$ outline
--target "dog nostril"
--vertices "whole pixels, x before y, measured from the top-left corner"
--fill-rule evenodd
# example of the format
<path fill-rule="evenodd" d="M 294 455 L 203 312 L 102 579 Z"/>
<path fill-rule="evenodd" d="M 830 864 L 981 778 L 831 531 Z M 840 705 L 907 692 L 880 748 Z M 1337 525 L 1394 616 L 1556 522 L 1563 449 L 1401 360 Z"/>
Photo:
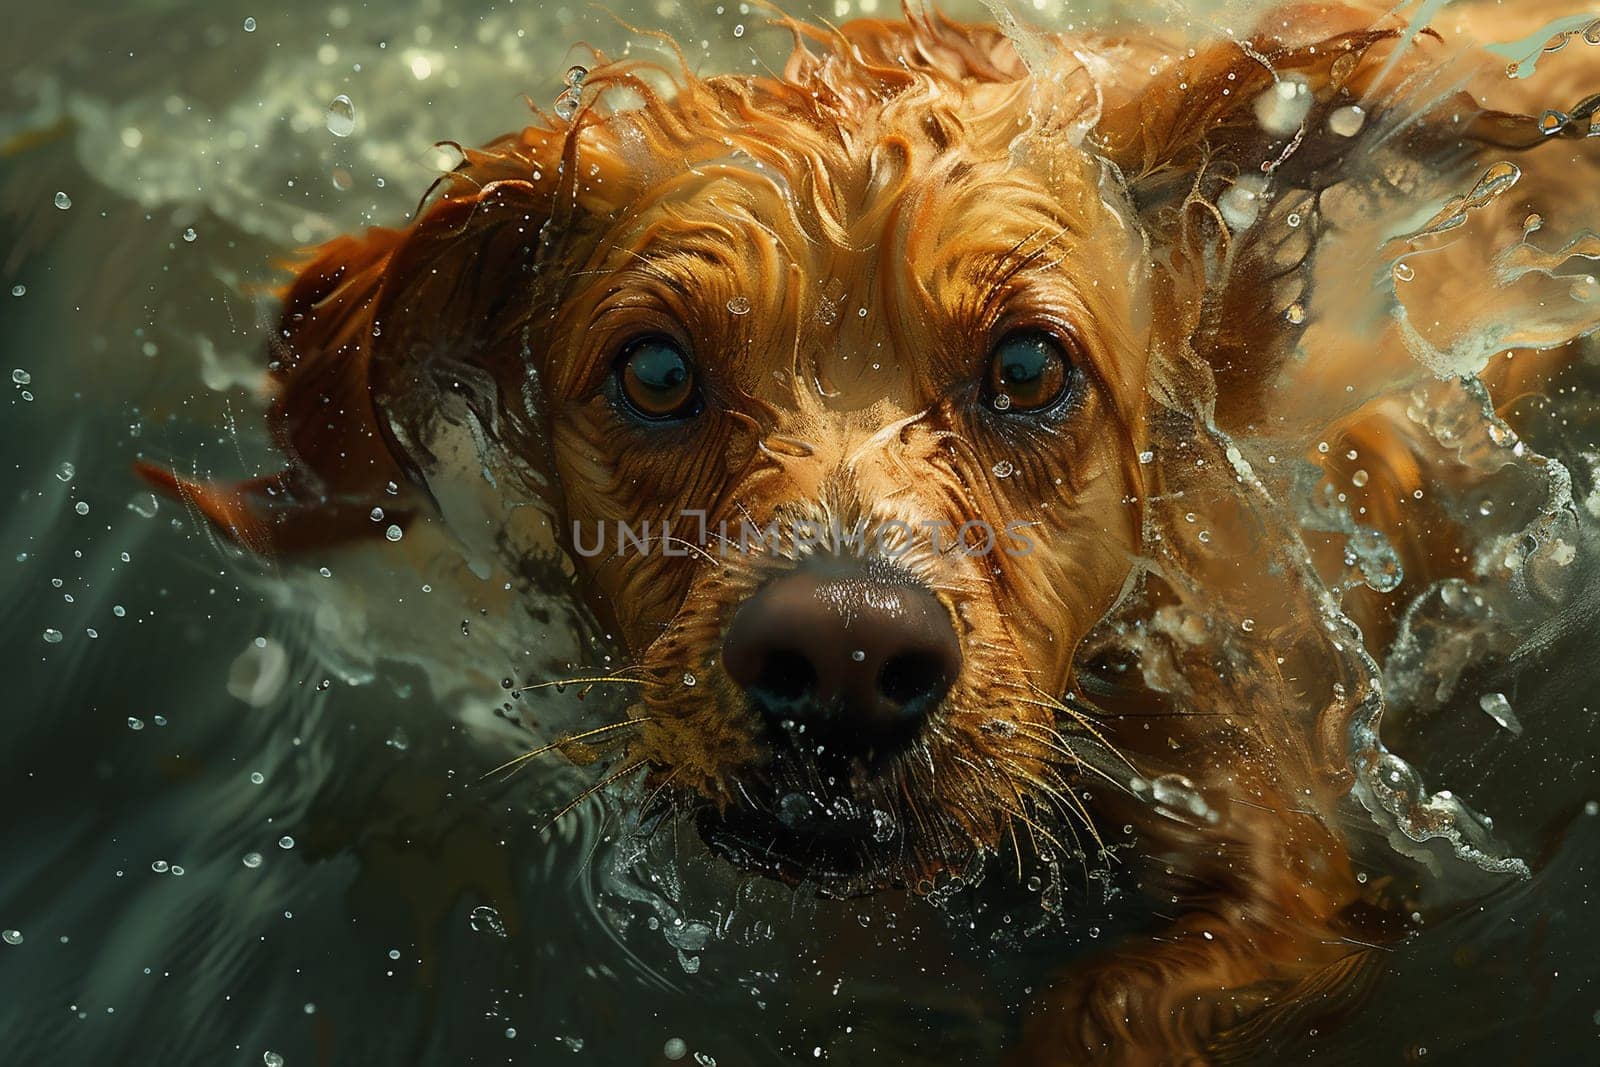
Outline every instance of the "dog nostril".
<path fill-rule="evenodd" d="M 723 665 L 731 681 L 744 690 L 754 711 L 782 730 L 797 728 L 835 753 L 877 757 L 896 752 L 913 738 L 961 673 L 961 647 L 948 611 L 935 595 L 904 572 L 883 562 L 816 557 L 754 592 L 735 612 L 723 642 Z"/>
<path fill-rule="evenodd" d="M 948 690 L 951 680 L 946 674 L 947 667 L 942 656 L 928 651 L 911 651 L 891 657 L 882 667 L 877 680 L 878 692 L 888 701 L 903 708 L 936 703 Z"/>
<path fill-rule="evenodd" d="M 817 684 L 817 672 L 805 656 L 791 649 L 775 648 L 767 651 L 753 687 L 766 699 L 786 703 L 801 701 L 814 692 Z"/>

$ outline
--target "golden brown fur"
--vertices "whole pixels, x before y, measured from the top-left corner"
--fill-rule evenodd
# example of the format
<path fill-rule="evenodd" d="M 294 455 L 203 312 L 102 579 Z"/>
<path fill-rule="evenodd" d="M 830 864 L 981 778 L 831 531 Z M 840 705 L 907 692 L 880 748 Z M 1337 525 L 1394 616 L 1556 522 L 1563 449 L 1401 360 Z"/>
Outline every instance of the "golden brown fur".
<path fill-rule="evenodd" d="M 582 108 L 471 152 L 412 226 L 327 244 L 285 294 L 271 421 L 290 462 L 283 476 L 233 490 L 185 486 L 216 523 L 259 551 L 288 552 L 373 532 L 365 513 L 401 486 L 404 522 L 426 522 L 442 491 L 441 425 L 472 424 L 504 507 L 508 553 L 557 550 L 574 523 L 663 521 L 697 508 L 710 522 L 1028 519 L 1041 550 L 1026 557 L 915 552 L 909 562 L 959 619 L 967 665 L 934 724 L 889 776 L 853 784 L 855 800 L 901 813 L 900 853 L 839 877 L 841 890 L 924 883 L 1009 843 L 1095 857 L 1094 823 L 1138 825 L 1151 882 L 1180 914 L 1157 941 L 1114 949 L 1042 997 L 1021 1050 L 1026 1061 L 1195 1062 L 1269 1005 L 1321 999 L 1357 970 L 1364 903 L 1342 831 L 1353 779 L 1352 724 L 1379 702 L 1370 660 L 1393 634 L 1398 610 L 1430 581 L 1466 571 L 1465 534 L 1419 490 L 1452 477 L 1403 411 L 1411 387 L 1434 380 L 1401 328 L 1357 313 L 1395 252 L 1378 239 L 1400 214 L 1435 205 L 1505 156 L 1592 208 L 1572 170 L 1592 184 L 1597 142 L 1541 137 L 1538 105 L 1498 60 L 1457 43 L 1517 35 L 1496 16 L 1447 15 L 1437 32 L 1406 40 L 1402 21 L 1365 7 L 1311 4 L 1281 9 L 1240 44 L 1134 34 L 1031 39 L 1023 53 L 1000 31 L 921 14 L 824 30 L 793 23 L 795 49 L 781 76 L 702 78 L 628 59 L 603 63 L 586 79 Z M 652 552 L 581 561 L 589 603 L 637 663 L 636 726 L 594 739 L 612 768 L 714 808 L 743 804 L 766 772 L 756 731 L 716 658 L 730 612 L 785 561 L 782 552 L 751 558 Z M 1050 322 L 1076 334 L 1089 386 L 1073 416 L 1051 426 L 996 422 L 974 399 L 988 340 L 1009 324 Z M 691 428 L 626 426 L 603 391 L 619 346 L 644 330 L 689 342 L 707 375 L 707 411 Z M 1289 466 L 1310 460 L 1338 485 L 1363 472 L 1350 507 L 1396 547 L 1405 582 L 1382 591 L 1355 583 L 1344 601 L 1361 632 L 1335 614 L 1348 530 L 1310 526 L 1278 507 Z M 1486 257 L 1532 208 L 1518 195 L 1489 203 L 1435 260 L 1426 296 L 1461 302 L 1438 263 Z M 1292 73 L 1314 94 L 1303 142 L 1262 130 L 1254 102 Z M 1218 204 L 1263 172 L 1274 182 L 1252 225 L 1237 225 Z M 1330 112 L 1355 103 L 1367 109 L 1368 137 L 1343 140 L 1323 132 Z M 1540 82 L 1541 99 L 1600 91 L 1567 65 Z M 1148 803 L 1163 775 L 1200 800 L 1187 814 Z M 1143 649 L 1126 685 L 1105 664 L 1129 648 Z M 1435 403 L 1471 406 L 1471 398 L 1433 384 Z M 1575 320 L 1546 349 L 1593 328 Z"/>

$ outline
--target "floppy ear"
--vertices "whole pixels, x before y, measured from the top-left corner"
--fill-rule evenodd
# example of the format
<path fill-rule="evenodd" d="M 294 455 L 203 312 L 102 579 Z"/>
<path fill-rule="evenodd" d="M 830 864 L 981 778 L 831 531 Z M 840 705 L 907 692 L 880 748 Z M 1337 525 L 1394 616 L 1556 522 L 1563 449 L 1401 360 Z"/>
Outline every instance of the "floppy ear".
<path fill-rule="evenodd" d="M 259 554 L 294 553 L 346 541 L 383 536 L 389 524 L 403 525 L 420 510 L 437 504 L 427 475 L 451 440 L 449 423 L 474 422 L 480 448 L 489 442 L 521 461 L 506 466 L 537 484 L 547 467 L 538 398 L 530 392 L 536 308 L 543 305 L 541 269 L 561 253 L 542 240 L 542 226 L 556 221 L 569 239 L 583 230 L 580 198 L 561 188 L 561 156 L 576 136 L 532 128 L 468 155 L 408 230 L 373 228 L 361 237 L 340 237 L 321 247 L 285 291 L 279 326 L 270 344 L 275 395 L 268 414 L 270 428 L 288 463 L 279 473 L 235 484 L 198 483 L 146 463 L 137 468 L 152 485 L 192 502 L 224 535 Z M 558 201 L 578 220 L 556 218 Z M 373 508 L 382 508 L 383 522 L 372 520 Z"/>
<path fill-rule="evenodd" d="M 1344 385 L 1352 376 L 1373 383 L 1419 370 L 1405 343 L 1377 336 L 1391 324 L 1380 283 L 1387 263 L 1383 245 L 1417 209 L 1440 205 L 1473 169 L 1542 140 L 1535 118 L 1487 110 L 1459 87 L 1488 65 L 1503 73 L 1505 60 L 1443 43 L 1430 29 L 1417 34 L 1392 12 L 1354 4 L 1304 4 L 1271 10 L 1256 33 L 1155 64 L 1148 78 L 1120 72 L 1105 91 L 1105 104 L 1089 143 L 1119 168 L 1172 287 L 1171 339 L 1151 378 L 1167 403 L 1199 411 L 1233 432 L 1271 415 L 1271 391 L 1311 329 L 1321 329 L 1317 373 L 1341 395 L 1298 398 L 1301 410 L 1314 418 L 1330 414 L 1319 405 L 1345 403 Z M 1348 257 L 1339 285 L 1311 286 L 1338 257 Z M 1361 356 L 1360 366 L 1327 360 Z"/>

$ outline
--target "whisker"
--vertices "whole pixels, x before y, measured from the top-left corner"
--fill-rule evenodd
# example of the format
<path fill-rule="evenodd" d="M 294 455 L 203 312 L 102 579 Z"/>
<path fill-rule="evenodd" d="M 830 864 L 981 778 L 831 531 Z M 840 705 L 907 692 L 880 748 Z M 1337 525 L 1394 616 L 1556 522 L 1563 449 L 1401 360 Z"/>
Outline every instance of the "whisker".
<path fill-rule="evenodd" d="M 649 762 L 646 758 L 641 758 L 623 769 L 607 777 L 585 789 L 546 822 L 537 833 L 543 834 L 584 802 L 601 790 L 629 774 L 645 766 Z"/>
<path fill-rule="evenodd" d="M 518 756 L 487 772 L 479 778 L 480 782 L 504 771 L 510 769 L 546 753 L 594 736 L 653 721 L 652 717 L 638 717 L 627 719 L 574 734 L 570 734 Z"/>
<path fill-rule="evenodd" d="M 653 680 L 610 676 L 588 676 L 553 680 L 531 684 L 516 688 L 513 692 L 526 692 L 549 687 L 565 688 L 570 685 L 618 684 L 651 685 Z"/>

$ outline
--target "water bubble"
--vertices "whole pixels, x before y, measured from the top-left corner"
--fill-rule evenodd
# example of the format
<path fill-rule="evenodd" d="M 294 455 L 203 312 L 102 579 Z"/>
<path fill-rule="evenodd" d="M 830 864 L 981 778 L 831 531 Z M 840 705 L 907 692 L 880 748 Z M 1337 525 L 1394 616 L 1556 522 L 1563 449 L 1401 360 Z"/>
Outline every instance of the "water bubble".
<path fill-rule="evenodd" d="M 751 303 L 749 299 L 741 295 L 731 298 L 726 305 L 728 311 L 732 314 L 738 316 L 742 316 L 749 313 L 751 309 Z"/>
<path fill-rule="evenodd" d="M 278 846 L 284 850 L 290 850 L 294 848 L 295 844 L 294 837 L 287 835 L 283 835 L 278 842 Z"/>
<path fill-rule="evenodd" d="M 63 635 L 61 631 L 53 628 L 46 628 L 42 635 L 45 642 L 51 644 L 59 644 L 63 639 Z"/>
<path fill-rule="evenodd" d="M 63 462 L 58 469 L 56 475 L 57 479 L 63 483 L 67 483 L 71 481 L 75 475 L 75 466 L 69 462 Z"/>
<path fill-rule="evenodd" d="M 1414 279 L 1415 275 L 1415 271 L 1410 265 L 1403 262 L 1399 262 L 1394 265 L 1393 272 L 1395 279 L 1401 282 L 1408 282 Z"/>
<path fill-rule="evenodd" d="M 397 542 L 401 540 L 403 536 L 403 532 L 400 526 L 396 524 L 391 524 L 385 532 L 386 539 L 391 542 Z"/>
<path fill-rule="evenodd" d="M 1538 122 L 1538 126 L 1541 133 L 1546 136 L 1553 136 L 1562 132 L 1571 122 L 1570 116 L 1560 110 L 1548 109 L 1542 113 Z"/>
<path fill-rule="evenodd" d="M 265 1051 L 262 1058 L 265 1067 L 284 1067 L 284 1058 L 280 1055 L 271 1051 Z"/>
<path fill-rule="evenodd" d="M 993 405 L 996 410 L 1001 411 L 1009 410 L 1012 405 L 1012 399 L 1006 394 L 1003 393 L 996 396 L 993 401 Z"/>
<path fill-rule="evenodd" d="M 344 94 L 339 94 L 332 99 L 327 106 L 325 116 L 326 129 L 336 137 L 348 137 L 354 132 L 356 123 L 356 113 L 354 105 L 350 97 Z"/>
<path fill-rule="evenodd" d="M 1503 728 L 1518 736 L 1524 731 L 1522 725 L 1505 695 L 1499 691 L 1480 695 L 1479 707 Z"/>
<path fill-rule="evenodd" d="M 1150 450 L 1144 450 L 1139 453 L 1138 457 L 1140 464 L 1148 464 L 1154 461 L 1154 452 Z"/>
<path fill-rule="evenodd" d="M 469 915 L 469 924 L 474 932 L 481 933 L 486 933 L 503 940 L 507 938 L 507 932 L 502 918 L 493 906 L 481 905 L 472 909 Z"/>
<path fill-rule="evenodd" d="M 74 506 L 74 511 L 81 516 L 85 516 L 89 514 L 90 510 L 90 505 L 84 501 L 79 501 Z"/>
<path fill-rule="evenodd" d="M 250 33 L 254 32 L 257 27 L 256 20 L 252 17 L 246 17 L 243 21 L 243 28 L 245 32 Z M 269 1067 L 277 1067 L 277 1065 L 271 1064 L 269 1060 Z M 269 1053 L 268 1055 L 274 1055 Z"/>
<path fill-rule="evenodd" d="M 1351 480 L 1352 484 L 1358 488 L 1365 487 L 1369 481 L 1369 475 L 1367 471 L 1363 469 L 1359 469 L 1352 473 Z"/>
<path fill-rule="evenodd" d="M 1478 510 L 1479 516 L 1488 517 L 1494 512 L 1495 506 L 1493 499 L 1485 499 L 1479 503 Z"/>
<path fill-rule="evenodd" d="M 1000 460 L 993 465 L 992 472 L 995 477 L 1002 479 L 1010 477 L 1015 471 L 1014 465 L 1008 460 Z"/>
<path fill-rule="evenodd" d="M 249 777 L 250 782 L 255 785 L 262 785 L 265 781 L 265 777 L 261 772 L 257 771 L 251 773 Z"/>
<path fill-rule="evenodd" d="M 55 206 L 61 210 L 66 210 L 72 208 L 72 201 L 69 195 L 64 191 L 59 191 L 55 194 L 53 202 Z"/>
<path fill-rule="evenodd" d="M 130 730 L 137 731 L 143 730 L 145 726 L 144 722 L 139 718 L 131 716 L 127 718 L 127 725 Z"/>
<path fill-rule="evenodd" d="M 263 862 L 263 857 L 261 853 L 257 852 L 249 852 L 243 856 L 242 862 L 245 867 L 251 869 L 257 869 L 261 867 Z"/>
<path fill-rule="evenodd" d="M 1366 121 L 1366 113 L 1361 107 L 1353 105 L 1336 109 L 1330 113 L 1327 122 L 1328 129 L 1337 136 L 1352 137 L 1359 133 Z"/>
<path fill-rule="evenodd" d="M 26 371 L 22 369 L 15 369 L 12 373 L 12 381 L 19 386 L 25 386 L 31 383 L 31 375 Z"/>
<path fill-rule="evenodd" d="M 150 864 L 152 871 L 156 873 L 167 873 L 170 869 L 167 861 L 159 859 Z"/>
<path fill-rule="evenodd" d="M 697 678 L 693 673 L 685 672 L 682 677 L 683 684 L 687 687 L 694 687 L 697 683 Z"/>
<path fill-rule="evenodd" d="M 566 71 L 563 79 L 565 84 L 572 89 L 581 87 L 589 72 L 587 68 L 580 65 L 574 65 Z"/>
<path fill-rule="evenodd" d="M 663 1054 L 666 1059 L 675 1061 L 684 1057 L 687 1053 L 687 1044 L 683 1039 L 674 1037 L 667 1040 L 663 1046 Z"/>
<path fill-rule="evenodd" d="M 733 35 L 737 38 L 742 38 L 745 33 L 745 28 L 743 24 L 735 24 L 733 31 Z"/>
<path fill-rule="evenodd" d="M 14 946 L 22 943 L 24 939 L 22 933 L 16 929 L 7 929 L 0 933 L 0 940 L 3 940 L 6 944 Z"/>
<path fill-rule="evenodd" d="M 1305 308 L 1298 302 L 1290 305 L 1286 311 L 1286 317 L 1289 322 L 1294 325 L 1299 325 L 1304 323 L 1306 318 L 1306 313 Z"/>
<path fill-rule="evenodd" d="M 20 283 L 13 286 L 11 290 L 12 297 L 23 297 L 26 293 L 26 286 Z"/>
<path fill-rule="evenodd" d="M 191 243 L 197 240 L 198 235 L 196 230 L 192 227 L 188 227 L 183 232 L 182 237 L 185 242 Z"/>

